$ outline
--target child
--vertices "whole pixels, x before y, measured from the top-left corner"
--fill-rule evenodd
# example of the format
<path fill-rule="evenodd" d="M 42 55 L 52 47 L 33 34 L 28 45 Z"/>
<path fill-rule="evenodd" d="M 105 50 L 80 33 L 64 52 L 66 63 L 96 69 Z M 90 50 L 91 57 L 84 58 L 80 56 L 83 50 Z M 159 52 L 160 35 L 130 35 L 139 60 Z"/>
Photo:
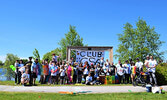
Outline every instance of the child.
<path fill-rule="evenodd" d="M 64 67 L 64 66 L 65 65 L 61 66 L 60 73 L 60 84 L 64 84 L 65 73 L 66 71 Z"/>
<path fill-rule="evenodd" d="M 132 84 L 134 80 L 136 75 L 136 67 L 134 62 L 132 62 L 132 63 L 131 76 L 132 82 Z"/>
<path fill-rule="evenodd" d="M 87 77 L 86 78 L 86 85 L 92 85 L 92 80 L 93 82 L 91 74 L 89 73 Z"/>
<path fill-rule="evenodd" d="M 30 75 L 29 77 L 28 70 L 26 70 L 25 73 L 22 74 L 21 78 L 21 82 L 23 85 L 27 85 L 25 84 L 29 83 Z"/>
<path fill-rule="evenodd" d="M 51 84 L 55 84 L 56 80 L 57 72 L 58 69 L 55 63 L 55 61 L 52 61 L 51 72 Z"/>

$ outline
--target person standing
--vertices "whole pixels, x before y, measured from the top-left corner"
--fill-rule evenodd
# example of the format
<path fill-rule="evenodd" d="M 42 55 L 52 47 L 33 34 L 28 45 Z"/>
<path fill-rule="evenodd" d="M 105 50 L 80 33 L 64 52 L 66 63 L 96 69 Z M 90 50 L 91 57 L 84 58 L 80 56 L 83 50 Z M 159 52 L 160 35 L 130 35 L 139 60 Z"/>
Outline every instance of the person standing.
<path fill-rule="evenodd" d="M 128 85 L 130 81 L 129 82 L 130 78 L 131 70 L 131 66 L 128 62 L 128 60 L 126 60 L 124 65 L 123 66 L 125 70 L 125 81 Z"/>
<path fill-rule="evenodd" d="M 122 84 L 123 77 L 125 72 L 124 67 L 123 69 L 122 64 L 119 65 L 121 66 L 117 68 L 117 73 L 119 80 L 119 84 Z M 124 83 L 124 82 L 123 81 L 123 83 Z"/>
<path fill-rule="evenodd" d="M 43 65 L 43 72 L 44 78 L 43 82 L 44 84 L 48 81 L 46 81 L 48 76 L 49 76 L 49 70 L 48 59 L 45 59 Z"/>
<path fill-rule="evenodd" d="M 19 85 L 21 81 L 21 77 L 24 71 L 25 71 L 23 61 L 21 60 L 20 59 L 19 63 L 18 76 L 18 83 Z"/>
<path fill-rule="evenodd" d="M 104 57 L 101 57 L 100 62 L 100 67 L 102 68 L 104 65 L 105 64 Z"/>
<path fill-rule="evenodd" d="M 57 59 L 61 56 L 56 56 L 56 54 L 54 52 L 52 55 L 52 62 L 53 60 L 56 64 L 57 63 Z"/>
<path fill-rule="evenodd" d="M 56 62 L 52 61 L 51 70 L 51 84 L 55 84 L 56 83 L 56 79 L 58 68 L 55 63 Z"/>
<path fill-rule="evenodd" d="M 132 60 L 131 72 L 131 78 L 133 84 L 136 74 L 136 67 L 134 62 Z"/>
<path fill-rule="evenodd" d="M 146 63 L 148 63 L 150 59 L 149 55 L 147 55 L 146 58 L 144 65 L 146 66 L 146 69 L 148 69 L 148 64 Z"/>
<path fill-rule="evenodd" d="M 32 85 L 32 76 L 31 71 L 32 61 L 32 57 L 29 57 L 29 61 L 25 63 L 27 64 L 24 65 L 28 66 L 26 68 L 27 71 L 28 69 L 28 73 L 30 77 L 29 84 L 30 85 Z"/>
<path fill-rule="evenodd" d="M 143 72 L 143 62 L 140 61 L 138 57 L 136 60 L 138 61 L 135 63 L 136 68 L 137 66 L 136 72 L 137 77 L 139 75 L 142 70 Z"/>
<path fill-rule="evenodd" d="M 63 85 L 64 84 L 64 80 L 66 71 L 64 67 L 64 65 L 62 65 L 60 69 L 60 84 Z"/>
<path fill-rule="evenodd" d="M 112 61 L 111 65 L 108 70 L 109 70 L 109 72 L 111 76 L 115 76 L 116 74 L 116 67 Z"/>
<path fill-rule="evenodd" d="M 157 82 L 155 74 L 157 63 L 157 61 L 153 59 L 153 56 L 150 56 L 150 59 L 148 63 L 147 63 L 149 75 L 150 79 L 150 83 L 153 84 L 153 80 L 152 82 L 153 79 L 156 86 L 157 84 Z"/>
<path fill-rule="evenodd" d="M 39 73 L 40 67 L 40 63 L 39 65 L 38 59 L 35 59 L 35 60 L 31 67 L 32 74 L 33 80 L 33 85 L 35 85 L 35 82 L 37 77 Z"/>
<path fill-rule="evenodd" d="M 18 84 L 19 76 L 18 78 L 19 74 L 18 76 L 19 66 L 19 60 L 16 60 L 15 65 L 16 68 L 15 73 L 15 85 Z"/>

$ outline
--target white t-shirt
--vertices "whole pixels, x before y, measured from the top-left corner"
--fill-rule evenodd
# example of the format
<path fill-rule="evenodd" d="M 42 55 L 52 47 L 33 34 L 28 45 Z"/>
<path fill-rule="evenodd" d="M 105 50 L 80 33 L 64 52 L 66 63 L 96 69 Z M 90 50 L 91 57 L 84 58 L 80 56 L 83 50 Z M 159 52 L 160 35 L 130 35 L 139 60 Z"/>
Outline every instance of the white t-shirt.
<path fill-rule="evenodd" d="M 106 74 L 108 67 L 104 65 L 103 68 L 103 70 Z"/>
<path fill-rule="evenodd" d="M 65 76 L 65 71 L 66 73 L 65 69 L 60 69 L 60 76 Z"/>
<path fill-rule="evenodd" d="M 23 73 L 21 77 L 22 82 L 24 77 L 24 80 L 28 80 L 29 82 L 29 74 Z"/>
<path fill-rule="evenodd" d="M 120 76 L 124 75 L 124 71 L 125 73 L 124 68 L 120 67 L 119 67 L 117 68 L 117 72 Z"/>
<path fill-rule="evenodd" d="M 119 63 L 116 65 L 117 70 L 119 67 L 121 67 Z"/>
<path fill-rule="evenodd" d="M 24 64 L 19 64 L 20 69 L 19 70 L 20 72 L 24 72 L 25 70 Z"/>
<path fill-rule="evenodd" d="M 143 63 L 139 61 L 140 62 L 136 62 L 135 66 L 140 69 L 142 68 L 143 64 Z"/>
<path fill-rule="evenodd" d="M 149 63 L 149 60 L 145 60 L 144 66 L 145 64 L 146 68 L 148 68 L 147 63 Z"/>
<path fill-rule="evenodd" d="M 87 68 L 85 68 L 83 73 L 84 75 L 89 74 L 89 72 Z"/>
<path fill-rule="evenodd" d="M 148 67 L 150 73 L 151 72 L 155 72 L 156 68 L 154 66 L 158 65 L 157 64 L 156 60 L 151 60 L 150 58 L 148 66 L 149 68 Z"/>
<path fill-rule="evenodd" d="M 91 82 L 92 81 L 92 77 L 91 76 L 87 76 L 86 79 L 86 83 Z"/>

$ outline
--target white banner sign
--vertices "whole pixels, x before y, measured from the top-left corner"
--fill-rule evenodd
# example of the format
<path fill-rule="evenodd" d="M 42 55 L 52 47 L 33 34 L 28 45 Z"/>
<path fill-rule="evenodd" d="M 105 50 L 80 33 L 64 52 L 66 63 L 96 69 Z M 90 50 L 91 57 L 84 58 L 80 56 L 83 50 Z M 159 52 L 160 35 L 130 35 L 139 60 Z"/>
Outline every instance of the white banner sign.
<path fill-rule="evenodd" d="M 104 57 L 104 51 L 94 51 L 90 50 L 86 51 L 80 50 L 76 50 L 76 62 L 82 62 L 84 65 L 85 60 L 86 61 L 90 64 L 92 63 L 96 63 L 100 62 L 101 57 Z"/>

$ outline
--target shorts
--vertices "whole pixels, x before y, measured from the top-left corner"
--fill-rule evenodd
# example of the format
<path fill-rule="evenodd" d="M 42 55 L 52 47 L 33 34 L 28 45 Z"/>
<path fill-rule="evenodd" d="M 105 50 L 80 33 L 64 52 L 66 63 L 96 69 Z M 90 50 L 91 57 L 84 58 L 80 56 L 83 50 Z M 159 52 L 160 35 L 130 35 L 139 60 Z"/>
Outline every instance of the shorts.
<path fill-rule="evenodd" d="M 64 76 L 60 76 L 60 79 L 64 79 L 66 77 Z"/>
<path fill-rule="evenodd" d="M 32 76 L 33 78 L 37 78 L 37 76 L 35 72 L 33 72 Z"/>

